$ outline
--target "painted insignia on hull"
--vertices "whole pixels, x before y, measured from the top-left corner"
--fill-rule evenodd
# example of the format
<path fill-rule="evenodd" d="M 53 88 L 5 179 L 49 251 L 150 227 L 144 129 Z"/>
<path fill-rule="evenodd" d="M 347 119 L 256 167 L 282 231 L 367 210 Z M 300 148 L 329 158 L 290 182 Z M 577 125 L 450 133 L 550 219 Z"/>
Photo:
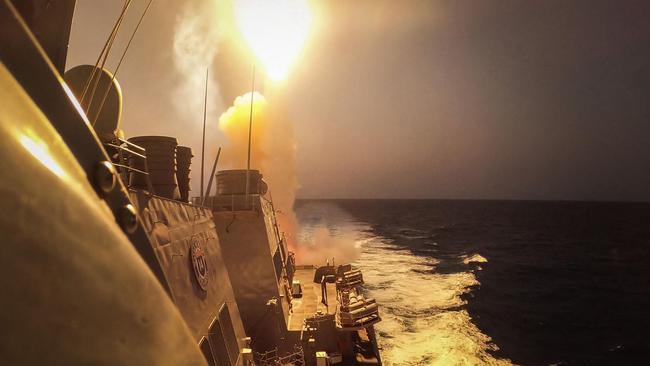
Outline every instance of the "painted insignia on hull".
<path fill-rule="evenodd" d="M 194 238 L 190 248 L 190 254 L 195 276 L 197 282 L 203 291 L 207 291 L 208 281 L 208 269 L 207 262 L 204 250 L 201 245 L 198 239 Z"/>

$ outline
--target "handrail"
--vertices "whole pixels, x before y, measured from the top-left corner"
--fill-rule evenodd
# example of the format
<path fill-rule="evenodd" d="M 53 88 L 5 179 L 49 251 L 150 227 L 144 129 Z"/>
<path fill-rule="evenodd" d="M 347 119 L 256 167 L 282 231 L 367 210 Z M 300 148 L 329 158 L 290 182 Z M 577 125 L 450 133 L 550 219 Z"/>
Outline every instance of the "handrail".
<path fill-rule="evenodd" d="M 110 143 L 104 143 L 105 146 L 109 146 L 120 150 L 124 150 L 129 152 L 131 154 L 137 156 L 141 158 L 146 159 L 146 155 L 145 155 L 138 153 L 132 151 L 119 145 L 117 145 Z"/>
<path fill-rule="evenodd" d="M 129 173 L 141 174 L 145 177 L 147 188 L 151 196 L 154 192 L 148 168 L 146 149 L 138 145 L 123 139 L 117 137 L 110 142 L 105 142 L 103 146 L 108 147 L 116 150 L 117 157 L 111 156 L 113 160 L 113 165 L 118 168 L 119 175 L 124 182 L 125 186 L 130 187 L 129 180 Z M 141 170 L 125 164 L 125 161 L 132 157 L 142 159 L 145 170 Z"/>

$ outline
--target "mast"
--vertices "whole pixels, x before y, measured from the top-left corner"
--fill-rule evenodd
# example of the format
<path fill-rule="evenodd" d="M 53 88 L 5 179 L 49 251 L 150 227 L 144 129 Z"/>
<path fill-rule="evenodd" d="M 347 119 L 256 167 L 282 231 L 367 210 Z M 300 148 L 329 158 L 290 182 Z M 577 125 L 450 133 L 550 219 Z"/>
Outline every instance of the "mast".
<path fill-rule="evenodd" d="M 205 92 L 204 101 L 203 129 L 202 138 L 201 162 L 200 177 L 200 194 L 201 202 L 203 202 L 204 190 L 204 171 L 205 149 L 205 140 L 206 122 L 207 104 L 208 78 L 209 68 L 206 68 Z"/>
<path fill-rule="evenodd" d="M 216 171 L 217 164 L 220 156 L 221 151 L 221 147 L 219 147 L 217 153 L 212 169 L 208 183 L 208 185 L 206 191 L 201 200 L 201 206 L 203 206 L 207 197 L 209 196 L 211 187 Z M 212 208 L 215 204 L 211 204 Z"/>
<path fill-rule="evenodd" d="M 255 86 L 255 65 L 253 65 L 252 81 L 251 92 L 251 97 L 249 119 L 248 142 L 247 164 L 246 177 L 245 191 L 246 199 L 246 208 L 248 208 L 249 201 L 250 187 L 250 172 L 251 150 L 252 129 L 253 115 L 254 90 Z"/>

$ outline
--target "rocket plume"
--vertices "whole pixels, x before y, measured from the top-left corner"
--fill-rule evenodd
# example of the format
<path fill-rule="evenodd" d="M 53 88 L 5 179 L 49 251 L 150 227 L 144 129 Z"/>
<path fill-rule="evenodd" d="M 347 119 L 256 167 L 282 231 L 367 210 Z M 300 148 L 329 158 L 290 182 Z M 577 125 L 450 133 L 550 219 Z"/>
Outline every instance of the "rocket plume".
<path fill-rule="evenodd" d="M 305 0 L 240 0 L 234 2 L 234 13 L 237 25 L 242 35 L 258 59 L 262 62 L 267 75 L 272 79 L 278 81 L 286 78 L 290 67 L 295 62 L 307 39 L 310 31 L 313 15 L 309 2 Z"/>
<path fill-rule="evenodd" d="M 233 103 L 219 118 L 219 127 L 228 140 L 228 146 L 225 147 L 222 160 L 225 165 L 239 168 L 246 167 L 247 161 L 248 133 L 251 96 L 253 96 L 253 120 L 251 152 L 251 169 L 263 169 L 268 156 L 262 144 L 266 138 L 266 131 L 268 127 L 268 104 L 265 97 L 257 91 L 252 94 L 247 93 L 236 98 Z"/>
<path fill-rule="evenodd" d="M 327 259 L 342 253 L 340 243 L 335 243 L 326 235 L 318 235 L 307 243 L 303 243 L 298 236 L 298 225 L 294 209 L 295 194 L 298 188 L 296 161 L 296 145 L 292 121 L 288 117 L 288 100 L 280 93 L 274 93 L 263 96 L 260 92 L 249 93 L 236 97 L 232 106 L 219 118 L 219 126 L 229 143 L 223 150 L 223 166 L 236 169 L 245 168 L 247 159 L 250 104 L 252 94 L 254 98 L 251 147 L 251 168 L 260 170 L 269 186 L 281 232 L 285 234 L 289 247 L 299 256 L 305 254 L 305 258 L 314 259 L 318 263 L 324 263 Z M 267 77 L 277 82 L 286 78 L 291 65 L 296 61 L 309 35 L 313 16 L 311 6 L 307 0 L 237 0 L 228 2 L 233 29 L 238 29 Z M 345 261 L 353 257 L 345 253 Z"/>
<path fill-rule="evenodd" d="M 269 185 L 280 226 L 285 233 L 290 244 L 297 228 L 293 206 L 298 185 L 296 176 L 295 145 L 292 123 L 284 116 L 288 114 L 278 108 L 279 104 L 272 106 L 260 92 L 245 94 L 236 98 L 230 108 L 223 113 L 219 120 L 219 127 L 228 140 L 228 145 L 224 147 L 223 156 L 223 165 L 234 168 L 246 168 L 247 155 L 249 118 L 251 95 L 254 95 L 251 149 L 251 168 L 260 170 Z"/>
<path fill-rule="evenodd" d="M 334 257 L 338 263 L 354 260 L 358 255 L 358 250 L 355 246 L 355 239 L 350 235 L 331 236 L 325 231 L 319 232 L 308 238 L 298 236 L 299 229 L 294 208 L 296 192 L 299 187 L 296 170 L 296 145 L 293 129 L 286 106 L 280 99 L 269 100 L 257 91 L 254 95 L 251 154 L 251 168 L 260 170 L 269 185 L 280 229 L 285 235 L 290 250 L 295 252 L 299 263 L 323 264 L 328 260 Z M 240 169 L 246 167 L 251 92 L 236 98 L 230 108 L 223 113 L 219 120 L 219 127 L 229 141 L 222 154 L 224 165 L 231 168 Z"/>

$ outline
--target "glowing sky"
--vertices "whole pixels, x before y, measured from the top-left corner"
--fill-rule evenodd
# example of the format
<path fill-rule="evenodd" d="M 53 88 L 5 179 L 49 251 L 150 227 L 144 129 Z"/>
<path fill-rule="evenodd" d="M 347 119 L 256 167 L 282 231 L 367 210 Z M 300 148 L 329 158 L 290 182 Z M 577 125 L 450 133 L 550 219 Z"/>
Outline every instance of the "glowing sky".
<path fill-rule="evenodd" d="M 646 21 L 650 8 L 647 2 L 575 1 L 335 1 L 316 2 L 313 32 L 280 89 L 295 125 L 301 197 L 386 198 L 477 198 L 650 200 L 650 22 Z M 175 135 L 197 149 L 202 113 L 178 113 L 176 87 L 183 78 L 174 67 L 172 50 L 175 26 L 184 10 L 179 1 L 154 4 L 118 76 L 125 94 L 124 128 L 129 135 L 149 133 Z M 251 64 L 235 44 L 219 43 L 211 71 L 215 78 L 209 124 L 215 132 L 209 139 L 213 154 L 223 138 L 216 127 L 218 117 L 236 97 L 249 89 Z M 118 11 L 119 2 L 78 1 L 67 66 L 93 62 Z M 197 7 L 208 0 L 193 0 Z"/>

